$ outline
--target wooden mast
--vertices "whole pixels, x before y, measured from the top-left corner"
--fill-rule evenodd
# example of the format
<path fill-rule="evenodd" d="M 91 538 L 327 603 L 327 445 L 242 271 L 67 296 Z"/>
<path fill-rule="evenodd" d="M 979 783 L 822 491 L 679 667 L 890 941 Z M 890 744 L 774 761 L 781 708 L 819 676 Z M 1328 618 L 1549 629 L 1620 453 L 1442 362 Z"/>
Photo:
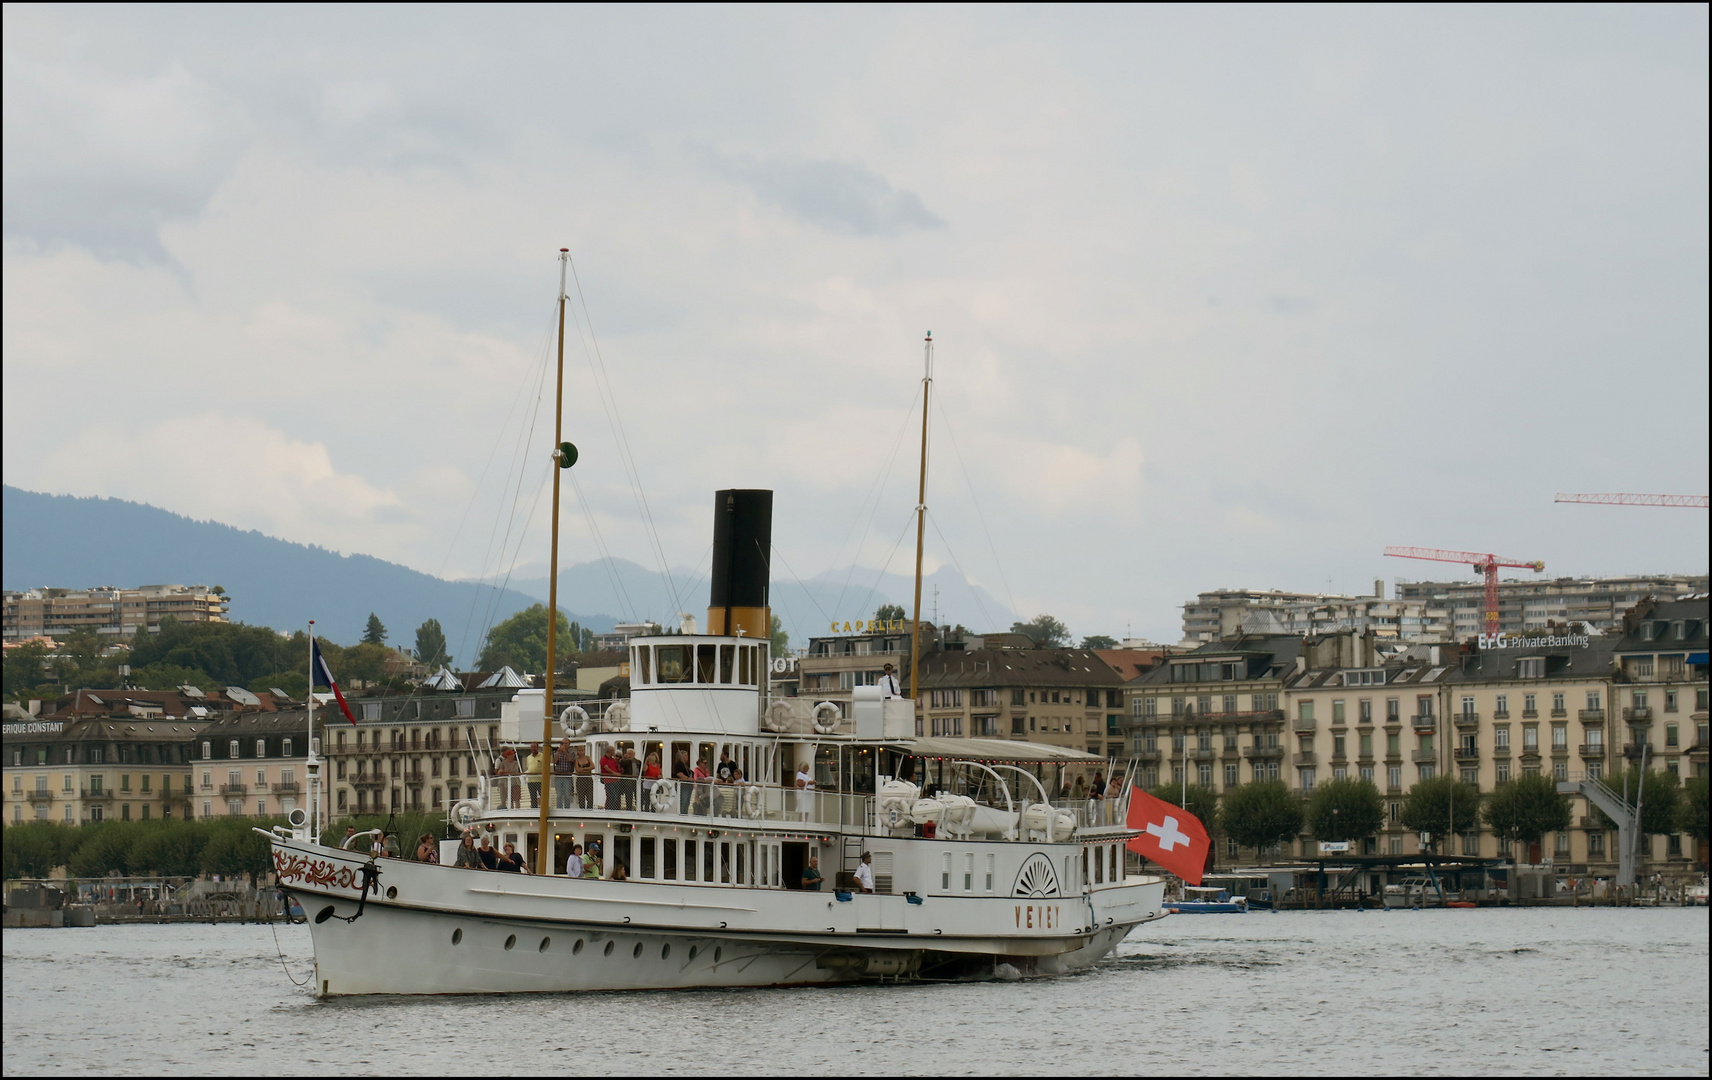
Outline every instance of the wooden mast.
<path fill-rule="evenodd" d="M 558 311 L 557 372 L 555 407 L 554 452 L 547 641 L 541 752 L 538 756 L 539 808 L 536 873 L 542 875 L 549 874 L 551 838 L 548 829 L 552 789 L 550 764 L 553 749 L 551 737 L 555 698 L 556 638 L 558 608 L 556 603 L 560 507 L 561 471 L 568 463 L 563 461 L 562 422 L 564 337 L 568 248 L 560 250 L 561 276 Z"/>
<path fill-rule="evenodd" d="M 914 608 L 912 622 L 912 640 L 910 667 L 910 694 L 917 710 L 923 709 L 919 687 L 920 625 L 925 515 L 925 490 L 928 456 L 928 410 L 931 387 L 933 346 L 930 330 L 926 336 L 922 401 L 923 409 L 917 513 L 918 520 L 914 586 Z"/>

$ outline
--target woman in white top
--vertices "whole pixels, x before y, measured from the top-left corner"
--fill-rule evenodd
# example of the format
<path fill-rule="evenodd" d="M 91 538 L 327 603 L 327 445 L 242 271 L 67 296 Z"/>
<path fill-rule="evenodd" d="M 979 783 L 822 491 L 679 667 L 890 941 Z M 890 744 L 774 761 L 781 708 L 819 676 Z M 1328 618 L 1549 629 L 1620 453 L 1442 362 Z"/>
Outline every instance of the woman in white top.
<path fill-rule="evenodd" d="M 796 808 L 802 821 L 807 821 L 812 810 L 815 784 L 811 765 L 806 762 L 800 765 L 795 778 L 796 794 Z"/>

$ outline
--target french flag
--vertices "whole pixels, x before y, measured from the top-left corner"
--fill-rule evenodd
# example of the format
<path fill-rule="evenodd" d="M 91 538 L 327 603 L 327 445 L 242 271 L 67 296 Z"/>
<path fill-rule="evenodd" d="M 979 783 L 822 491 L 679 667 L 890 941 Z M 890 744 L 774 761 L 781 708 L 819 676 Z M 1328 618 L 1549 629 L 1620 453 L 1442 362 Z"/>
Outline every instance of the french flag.
<path fill-rule="evenodd" d="M 318 643 L 312 639 L 312 690 L 323 687 L 330 688 L 341 710 L 348 721 L 355 725 L 356 721 L 319 648 Z"/>

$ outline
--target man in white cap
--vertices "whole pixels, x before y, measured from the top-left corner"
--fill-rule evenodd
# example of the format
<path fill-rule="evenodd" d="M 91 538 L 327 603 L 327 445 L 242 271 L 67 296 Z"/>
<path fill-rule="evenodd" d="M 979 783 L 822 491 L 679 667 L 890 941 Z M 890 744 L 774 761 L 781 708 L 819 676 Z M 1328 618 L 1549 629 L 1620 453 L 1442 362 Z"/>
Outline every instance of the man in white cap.
<path fill-rule="evenodd" d="M 883 672 L 877 684 L 884 697 L 889 698 L 901 697 L 901 688 L 891 663 L 885 663 Z"/>

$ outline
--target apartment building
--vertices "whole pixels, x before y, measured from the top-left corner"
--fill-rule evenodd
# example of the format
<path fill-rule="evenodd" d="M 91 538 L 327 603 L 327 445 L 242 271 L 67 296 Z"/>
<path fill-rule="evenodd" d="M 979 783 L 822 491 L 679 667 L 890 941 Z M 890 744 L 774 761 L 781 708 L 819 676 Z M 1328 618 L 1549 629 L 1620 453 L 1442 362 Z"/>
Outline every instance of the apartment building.
<path fill-rule="evenodd" d="M 1708 592 L 1708 575 L 1639 575 L 1601 578 L 1513 579 L 1499 583 L 1500 631 L 1506 633 L 1541 631 L 1552 625 L 1565 626 L 1579 623 L 1595 634 L 1620 630 L 1625 612 L 1647 598 L 1678 599 Z M 1457 581 L 1397 581 L 1395 590 L 1397 598 L 1444 606 L 1449 612 L 1451 626 L 1447 640 L 1465 641 L 1484 632 L 1484 583 L 1477 579 Z"/>
<path fill-rule="evenodd" d="M 219 586 L 162 584 L 128 589 L 106 586 L 82 590 L 47 588 L 4 592 L 0 636 L 9 643 L 44 636 L 58 640 L 75 631 L 88 630 L 115 641 L 131 638 L 138 632 L 158 633 L 162 617 L 170 615 L 182 622 L 228 622 L 230 599 Z"/>
<path fill-rule="evenodd" d="M 73 825 L 112 819 L 190 818 L 192 801 L 190 753 L 192 741 L 207 724 L 138 705 L 139 712 L 82 717 L 50 716 L 4 724 L 3 820 L 12 825 L 26 821 L 52 821 Z"/>
<path fill-rule="evenodd" d="M 847 704 L 854 686 L 871 686 L 877 684 L 886 663 L 892 663 L 904 696 L 909 697 L 910 659 L 912 624 L 907 620 L 893 620 L 883 628 L 810 639 L 808 649 L 796 664 L 799 694 Z M 937 628 L 923 623 L 921 636 L 924 658 L 938 648 L 942 635 Z"/>
<path fill-rule="evenodd" d="M 1372 596 L 1237 589 L 1205 592 L 1183 606 L 1184 644 L 1192 645 L 1227 640 L 1240 635 L 1322 635 L 1341 631 L 1372 632 L 1379 638 L 1405 642 L 1450 641 L 1451 624 L 1449 608 L 1443 603 L 1415 598 L 1385 598 L 1383 582 L 1375 581 Z"/>
<path fill-rule="evenodd" d="M 198 818 L 283 816 L 306 804 L 306 766 L 309 744 L 307 711 L 301 707 L 267 711 L 247 710 L 226 715 L 207 724 L 197 735 L 193 760 L 195 779 L 195 807 Z M 318 724 L 326 718 L 318 714 Z"/>
<path fill-rule="evenodd" d="M 1122 676 L 1093 650 L 981 648 L 937 651 L 921 660 L 922 704 L 916 722 L 918 736 L 1010 739 L 1063 747 L 1107 757 L 1123 755 L 1124 692 Z"/>
<path fill-rule="evenodd" d="M 460 799 L 477 797 L 479 772 L 488 768 L 489 750 L 499 741 L 503 706 L 517 697 L 520 687 L 482 675 L 460 678 L 447 671 L 411 693 L 350 698 L 350 705 L 359 722 L 350 725 L 335 710 L 317 714 L 322 726 L 323 775 L 329 791 L 332 815 L 442 810 Z M 465 682 L 475 683 L 477 688 L 465 690 Z"/>

